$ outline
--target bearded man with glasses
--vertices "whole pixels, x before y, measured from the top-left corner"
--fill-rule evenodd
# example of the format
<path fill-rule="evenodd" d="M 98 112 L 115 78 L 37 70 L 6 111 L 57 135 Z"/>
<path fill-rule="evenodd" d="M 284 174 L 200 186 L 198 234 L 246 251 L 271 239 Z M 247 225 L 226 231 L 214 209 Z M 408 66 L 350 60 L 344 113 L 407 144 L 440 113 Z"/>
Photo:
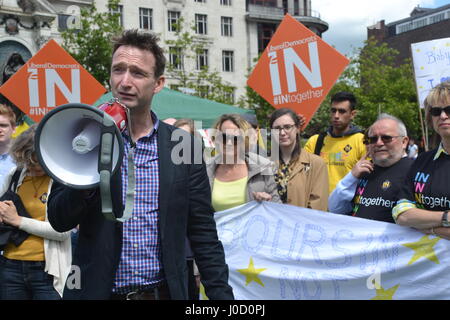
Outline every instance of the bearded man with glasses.
<path fill-rule="evenodd" d="M 308 152 L 321 156 L 327 164 L 329 180 L 329 194 L 333 191 L 339 181 L 349 172 L 362 156 L 367 152 L 363 142 L 363 135 L 362 130 L 352 124 L 352 122 L 357 113 L 356 106 L 356 98 L 352 93 L 346 92 L 339 92 L 331 97 L 330 118 L 331 124 L 327 131 L 312 136 L 307 142 L 304 148 Z"/>
<path fill-rule="evenodd" d="M 368 147 L 368 151 L 356 164 L 352 170 L 339 182 L 329 198 L 329 211 L 334 213 L 343 214 L 374 220 L 394 223 L 391 212 L 399 199 L 398 194 L 413 160 L 408 158 L 405 151 L 408 144 L 408 140 L 406 128 L 402 121 L 395 117 L 387 114 L 381 114 L 376 121 L 369 129 L 365 142 Z M 373 160 L 367 160 L 368 156 Z"/>

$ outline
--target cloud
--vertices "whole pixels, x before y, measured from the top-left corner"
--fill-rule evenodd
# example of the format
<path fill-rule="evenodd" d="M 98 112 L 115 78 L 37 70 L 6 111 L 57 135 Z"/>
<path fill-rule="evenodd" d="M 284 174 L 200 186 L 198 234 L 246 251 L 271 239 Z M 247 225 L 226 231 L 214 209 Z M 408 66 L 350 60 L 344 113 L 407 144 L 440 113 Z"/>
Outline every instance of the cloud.
<path fill-rule="evenodd" d="M 312 10 L 319 12 L 321 19 L 329 24 L 329 29 L 323 35 L 323 39 L 329 44 L 333 46 L 340 52 L 347 55 L 351 54 L 355 49 L 361 47 L 364 41 L 367 37 L 367 27 L 373 25 L 380 20 L 385 20 L 386 24 L 398 20 L 408 17 L 415 6 L 428 7 L 433 8 L 443 4 L 441 0 L 377 0 L 376 2 L 365 0 L 312 0 Z"/>

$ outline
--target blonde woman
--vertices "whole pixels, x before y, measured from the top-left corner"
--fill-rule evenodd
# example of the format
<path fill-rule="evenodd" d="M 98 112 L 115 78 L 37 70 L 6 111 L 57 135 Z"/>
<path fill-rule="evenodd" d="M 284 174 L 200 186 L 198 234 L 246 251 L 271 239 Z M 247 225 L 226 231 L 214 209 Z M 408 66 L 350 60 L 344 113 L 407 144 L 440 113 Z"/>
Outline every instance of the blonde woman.
<path fill-rule="evenodd" d="M 47 200 L 51 189 L 52 181 L 39 164 L 34 151 L 34 140 L 36 125 L 33 126 L 16 138 L 11 148 L 11 154 L 17 165 L 18 174 L 14 174 L 17 170 L 12 170 L 0 192 L 3 196 L 8 190 L 17 194 L 30 218 L 19 215 L 16 207 L 13 201 L 7 200 L 0 202 L 0 222 L 19 229 L 29 234 L 19 246 L 9 242 L 4 248 L 3 256 L 0 256 L 0 300 L 56 300 L 61 299 L 64 286 L 71 267 L 71 247 L 70 232 L 59 233 L 53 229 L 47 219 Z"/>
<path fill-rule="evenodd" d="M 427 121 L 441 138 L 441 143 L 436 149 L 420 154 L 411 166 L 399 195 L 399 200 L 393 210 L 393 217 L 397 224 L 414 228 L 428 234 L 436 235 L 450 241 L 450 218 L 449 214 L 450 206 L 450 165 L 450 82 L 443 82 L 431 90 L 424 102 Z"/>
<path fill-rule="evenodd" d="M 250 152 L 249 139 L 249 130 L 252 126 L 240 116 L 235 114 L 228 114 L 220 116 L 214 128 L 216 129 L 215 139 L 217 154 L 213 160 L 207 166 L 207 170 L 212 192 L 212 203 L 213 207 L 217 212 L 241 205 L 253 200 L 263 201 L 281 202 L 278 195 L 273 175 L 275 168 L 273 162 L 258 155 Z"/>

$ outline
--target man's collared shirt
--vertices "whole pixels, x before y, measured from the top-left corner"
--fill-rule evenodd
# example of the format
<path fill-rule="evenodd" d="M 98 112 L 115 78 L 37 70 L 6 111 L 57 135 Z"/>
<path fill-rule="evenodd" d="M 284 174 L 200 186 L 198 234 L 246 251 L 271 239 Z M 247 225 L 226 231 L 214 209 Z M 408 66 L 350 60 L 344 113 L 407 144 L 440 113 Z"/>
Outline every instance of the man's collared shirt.
<path fill-rule="evenodd" d="M 433 159 L 434 160 L 436 160 L 443 154 L 449 155 L 449 153 L 445 151 L 445 149 L 443 147 L 442 142 L 441 142 L 435 155 Z"/>
<path fill-rule="evenodd" d="M 159 120 L 152 111 L 152 119 L 155 127 L 148 135 L 139 139 L 134 150 L 134 158 L 136 181 L 136 189 L 132 217 L 123 223 L 123 234 L 121 258 L 116 274 L 113 292 L 121 294 L 148 286 L 153 286 L 162 280 L 162 269 L 160 236 L 158 227 L 159 223 L 159 157 L 157 141 Z M 125 204 L 128 177 L 127 159 L 131 140 L 126 130 L 123 134 L 124 140 L 124 158 L 121 170 L 122 176 L 122 196 Z"/>
<path fill-rule="evenodd" d="M 11 157 L 7 152 L 6 154 L 0 155 L 0 187 L 2 186 L 5 181 L 6 178 L 10 172 L 16 165 Z"/>

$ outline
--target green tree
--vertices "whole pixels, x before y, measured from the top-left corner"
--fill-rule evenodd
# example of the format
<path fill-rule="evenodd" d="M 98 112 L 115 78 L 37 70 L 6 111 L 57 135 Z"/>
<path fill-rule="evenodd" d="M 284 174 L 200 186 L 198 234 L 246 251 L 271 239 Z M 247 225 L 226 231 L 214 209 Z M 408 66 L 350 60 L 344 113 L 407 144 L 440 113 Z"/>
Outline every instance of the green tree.
<path fill-rule="evenodd" d="M 109 10 L 106 12 L 99 12 L 94 4 L 88 7 L 81 9 L 79 20 L 75 28 L 69 28 L 61 33 L 63 40 L 63 48 L 67 51 L 95 78 L 106 87 L 109 87 L 109 83 L 112 49 L 111 41 L 112 37 L 119 34 L 122 30 L 119 19 L 119 13 L 110 13 L 117 10 L 119 0 L 109 0 L 107 5 Z"/>
<path fill-rule="evenodd" d="M 369 39 L 366 44 L 362 49 L 357 62 L 359 65 L 359 72 L 355 73 L 359 84 L 357 88 L 357 96 L 359 100 L 360 111 L 355 121 L 363 127 L 368 127 L 376 118 L 379 113 L 383 112 L 391 114 L 401 119 L 405 124 L 408 130 L 409 134 L 416 137 L 420 136 L 420 125 L 417 99 L 413 71 L 410 58 L 401 65 L 396 65 L 395 59 L 398 54 L 397 50 L 388 47 L 386 43 L 378 43 L 373 39 Z"/>
<path fill-rule="evenodd" d="M 186 29 L 182 18 L 174 25 L 175 31 L 175 36 L 173 40 L 166 40 L 165 42 L 168 46 L 169 55 L 171 60 L 167 66 L 167 74 L 169 78 L 176 80 L 173 88 L 183 90 L 179 88 L 190 88 L 193 95 L 219 102 L 229 104 L 234 104 L 232 94 L 236 88 L 222 79 L 218 71 L 212 71 L 206 64 L 202 66 L 198 66 L 197 70 L 192 70 L 192 66 L 194 66 L 198 63 L 197 58 L 199 54 L 205 53 L 208 47 L 208 39 L 195 35 L 195 26 Z"/>

